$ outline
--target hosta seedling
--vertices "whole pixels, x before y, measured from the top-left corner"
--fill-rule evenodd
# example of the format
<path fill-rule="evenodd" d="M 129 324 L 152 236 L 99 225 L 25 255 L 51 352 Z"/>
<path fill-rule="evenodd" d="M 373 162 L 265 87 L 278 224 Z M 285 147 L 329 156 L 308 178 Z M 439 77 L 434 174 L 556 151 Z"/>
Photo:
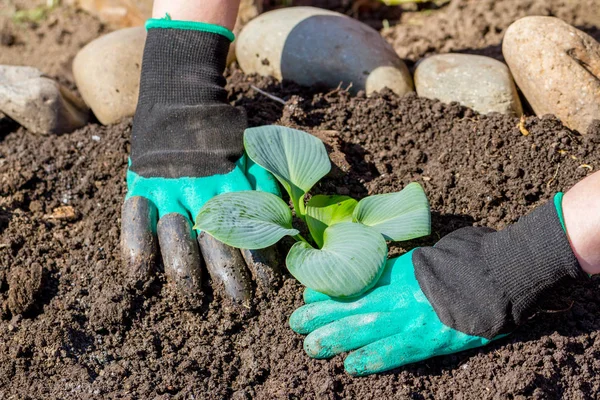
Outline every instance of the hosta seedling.
<path fill-rule="evenodd" d="M 347 196 L 315 195 L 306 204 L 305 196 L 316 183 L 330 171 L 331 166 L 325 147 L 321 141 L 308 133 L 280 126 L 267 126 L 247 129 L 244 135 L 244 145 L 248 157 L 274 175 L 289 194 L 296 214 L 308 227 L 311 236 L 305 240 L 292 225 L 292 213 L 287 203 L 275 195 L 254 191 L 233 192 L 217 196 L 207 202 L 196 218 L 196 229 L 205 231 L 224 243 L 238 248 L 257 249 L 271 246 L 285 236 L 293 236 L 297 241 L 287 254 L 286 265 L 291 274 L 307 287 L 334 297 L 350 297 L 362 294 L 376 283 L 384 268 L 388 251 L 386 240 L 396 241 L 412 239 L 430 234 L 430 210 L 426 196 L 420 184 L 412 183 L 400 192 L 373 196 L 357 201 Z"/>
<path fill-rule="evenodd" d="M 323 245 L 323 236 L 324 232 L 329 226 L 344 222 L 352 222 L 352 218 L 354 210 L 358 202 L 353 198 L 346 196 L 332 195 L 334 196 L 316 195 L 311 198 L 306 207 L 306 220 L 310 233 L 316 244 L 320 247 Z"/>

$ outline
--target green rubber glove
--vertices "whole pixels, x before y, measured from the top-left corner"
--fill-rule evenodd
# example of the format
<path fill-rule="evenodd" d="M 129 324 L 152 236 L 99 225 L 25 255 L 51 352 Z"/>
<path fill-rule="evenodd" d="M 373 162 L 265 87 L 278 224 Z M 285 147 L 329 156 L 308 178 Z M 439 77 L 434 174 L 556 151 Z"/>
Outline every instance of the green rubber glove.
<path fill-rule="evenodd" d="M 157 259 L 162 255 L 162 265 L 168 284 L 176 286 L 184 308 L 199 308 L 202 303 L 203 270 L 208 270 L 214 288 L 223 289 L 227 297 L 248 309 L 254 286 L 267 290 L 278 284 L 280 259 L 275 248 L 250 251 L 235 249 L 206 235 L 193 231 L 194 219 L 207 201 L 220 194 L 235 191 L 260 190 L 279 195 L 278 185 L 274 178 L 262 168 L 247 160 L 243 148 L 243 133 L 247 126 L 245 111 L 228 103 L 223 73 L 233 33 L 224 27 L 200 22 L 167 19 L 149 19 L 146 24 L 147 32 L 140 78 L 140 93 L 132 127 L 130 161 L 127 176 L 127 193 L 121 215 L 121 239 L 122 257 L 132 286 L 143 292 L 151 287 L 155 273 L 161 266 Z"/>
<path fill-rule="evenodd" d="M 375 287 L 364 295 L 352 300 L 336 300 L 310 289 L 305 290 L 304 299 L 307 304 L 294 312 L 290 319 L 290 326 L 295 332 L 308 335 L 304 341 L 304 349 L 311 358 L 328 358 L 344 352 L 351 352 L 345 359 L 345 368 L 348 373 L 360 376 L 376 373 L 437 356 L 454 353 L 488 344 L 491 340 L 462 333 L 444 325 L 440 320 L 421 289 L 415 277 L 411 251 L 401 256 L 388 261 L 383 275 Z"/>
<path fill-rule="evenodd" d="M 236 162 L 232 172 L 202 177 L 183 177 L 179 178 L 143 177 L 130 170 L 126 173 L 128 190 L 122 211 L 122 233 L 121 237 L 123 256 L 136 288 L 146 288 L 155 269 L 158 253 L 162 255 L 164 269 L 169 281 L 175 284 L 182 300 L 193 308 L 200 306 L 202 278 L 202 265 L 206 266 L 214 283 L 223 287 L 228 297 L 238 303 L 247 305 L 252 296 L 251 275 L 266 290 L 275 284 L 280 274 L 278 252 L 273 248 L 252 251 L 235 249 L 193 229 L 194 219 L 204 204 L 213 197 L 226 192 L 250 190 L 264 191 L 280 196 L 278 183 L 270 173 L 244 156 Z"/>
<path fill-rule="evenodd" d="M 383 276 L 372 290 L 357 298 L 346 300 L 333 299 L 309 289 L 305 291 L 304 297 L 307 304 L 293 313 L 289 324 L 295 332 L 308 335 L 304 342 L 305 351 L 313 358 L 326 358 L 344 352 L 351 352 L 345 360 L 345 369 L 352 375 L 364 375 L 383 371 L 436 356 L 450 354 L 485 345 L 512 332 L 534 314 L 539 301 L 554 291 L 557 286 L 585 278 L 567 238 L 562 213 L 562 193 L 558 193 L 555 198 L 538 207 L 515 223 L 500 231 L 484 227 L 465 227 L 446 235 L 432 247 L 422 247 L 387 262 Z"/>
<path fill-rule="evenodd" d="M 174 179 L 156 177 L 146 178 L 139 175 L 132 171 L 127 171 L 127 190 L 126 200 L 134 196 L 140 196 L 150 201 L 157 209 L 159 218 L 171 213 L 177 213 L 183 216 L 192 223 L 202 207 L 207 201 L 216 196 L 228 192 L 254 190 L 269 192 L 276 195 L 281 196 L 277 181 L 270 173 L 244 156 L 236 162 L 235 168 L 226 174 L 203 177 L 185 177 Z"/>

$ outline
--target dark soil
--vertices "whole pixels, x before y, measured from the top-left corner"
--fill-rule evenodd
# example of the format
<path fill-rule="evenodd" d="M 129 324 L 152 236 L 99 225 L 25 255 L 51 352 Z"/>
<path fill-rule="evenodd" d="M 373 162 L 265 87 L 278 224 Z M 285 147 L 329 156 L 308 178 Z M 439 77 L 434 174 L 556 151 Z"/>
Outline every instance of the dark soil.
<path fill-rule="evenodd" d="M 302 338 L 287 327 L 287 318 L 301 303 L 302 287 L 288 275 L 277 291 L 257 297 L 252 310 L 242 315 L 224 306 L 218 293 L 199 311 L 185 311 L 161 275 L 152 291 L 144 296 L 127 289 L 119 255 L 120 208 L 125 191 L 125 174 L 131 123 L 127 121 L 107 128 L 93 123 L 68 135 L 41 137 L 9 123 L 0 124 L 0 398 L 14 399 L 225 399 L 324 398 L 497 399 L 596 399 L 600 391 L 600 280 L 594 279 L 550 296 L 533 319 L 509 337 L 485 348 L 430 360 L 376 376 L 353 378 L 343 372 L 343 357 L 318 361 L 307 358 L 302 349 Z M 418 245 L 428 245 L 461 226 L 481 225 L 500 229 L 600 167 L 600 125 L 584 137 L 573 134 L 552 116 L 526 118 L 527 137 L 518 129 L 518 119 L 495 115 L 482 116 L 455 104 L 447 105 L 410 95 L 400 98 L 392 94 L 353 97 L 341 90 L 326 93 L 264 78 L 247 77 L 234 67 L 228 74 L 231 102 L 247 108 L 252 126 L 277 123 L 308 130 L 328 142 L 336 168 L 314 191 L 361 196 L 398 190 L 413 180 L 423 184 L 433 209 L 433 234 L 429 238 L 395 246 L 396 254 Z M 14 42 L 20 44 L 38 67 L 57 65 L 38 57 L 40 42 L 24 43 L 22 29 L 9 24 L 8 34 L 15 36 L 13 44 L 0 46 L 0 62 L 9 62 L 6 53 L 18 57 Z M 57 20 L 51 25 L 44 21 L 37 27 L 45 36 L 56 34 L 57 29 L 70 29 L 71 11 L 60 9 L 49 17 Z M 251 89 L 252 84 L 287 101 L 284 107 Z M 71 59 L 80 44 L 70 41 L 64 47 L 63 60 Z M 68 83 L 71 78 L 57 67 L 51 71 Z M 81 21 L 92 18 L 77 14 Z"/>

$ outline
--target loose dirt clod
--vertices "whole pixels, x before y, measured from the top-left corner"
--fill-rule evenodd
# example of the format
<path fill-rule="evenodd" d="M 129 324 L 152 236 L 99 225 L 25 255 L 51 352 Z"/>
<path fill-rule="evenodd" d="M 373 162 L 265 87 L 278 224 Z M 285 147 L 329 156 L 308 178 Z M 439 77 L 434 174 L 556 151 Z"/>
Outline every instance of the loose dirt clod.
<path fill-rule="evenodd" d="M 25 313 L 34 305 L 37 299 L 36 297 L 42 286 L 42 266 L 38 263 L 34 262 L 29 268 L 23 267 L 12 268 L 9 273 L 8 284 L 9 288 L 7 306 L 9 311 L 14 315 Z"/>

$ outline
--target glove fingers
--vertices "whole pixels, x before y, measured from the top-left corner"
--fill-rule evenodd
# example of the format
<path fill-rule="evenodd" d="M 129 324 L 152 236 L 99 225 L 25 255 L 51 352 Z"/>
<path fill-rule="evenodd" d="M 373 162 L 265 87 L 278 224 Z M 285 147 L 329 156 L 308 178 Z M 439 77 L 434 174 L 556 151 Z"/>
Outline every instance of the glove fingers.
<path fill-rule="evenodd" d="M 406 325 L 398 329 L 396 334 L 379 340 L 363 347 L 349 354 L 345 361 L 345 368 L 348 373 L 359 376 L 377 373 L 421 361 L 436 356 L 451 354 L 488 344 L 490 340 L 480 337 L 467 335 L 446 326 L 426 312 L 417 312 L 418 317 L 414 318 L 393 313 L 398 319 L 406 320 Z"/>
<path fill-rule="evenodd" d="M 208 271 L 213 282 L 213 287 L 217 286 L 221 286 L 229 297 L 236 302 L 248 306 L 251 296 L 251 288 L 250 277 L 243 258 L 239 250 L 229 246 L 215 239 L 208 234 L 202 232 L 198 237 L 198 243 Z"/>
<path fill-rule="evenodd" d="M 391 311 L 396 305 L 394 298 L 400 295 L 396 293 L 390 292 L 389 286 L 377 288 L 366 295 L 354 300 L 325 300 L 308 304 L 296 310 L 290 317 L 290 327 L 296 332 L 302 334 L 306 334 L 330 323 L 352 315 L 369 313 L 374 312 L 382 312 Z"/>
<path fill-rule="evenodd" d="M 306 288 L 303 293 L 303 297 L 305 304 L 309 304 L 326 300 L 331 300 L 333 299 L 329 296 L 309 288 Z"/>
<path fill-rule="evenodd" d="M 174 213 L 170 213 L 160 219 L 157 226 L 158 239 L 163 260 L 165 272 L 169 281 L 175 285 L 180 296 L 184 299 L 188 300 L 192 307 L 200 306 L 201 277 L 201 265 L 202 261 L 196 240 L 196 235 L 192 230 L 192 226 L 189 219 L 180 214 Z"/>
<path fill-rule="evenodd" d="M 246 176 L 252 187 L 255 190 L 271 193 L 281 197 L 281 193 L 278 182 L 274 176 L 269 172 L 257 164 L 252 161 L 251 159 L 247 158 L 246 165 Z"/>
<path fill-rule="evenodd" d="M 377 312 L 373 313 L 353 315 L 328 324 L 314 331 L 307 336 L 304 341 L 304 349 L 309 356 L 315 358 L 329 358 L 337 354 L 357 349 L 384 338 L 402 331 L 406 323 L 406 319 L 395 313 L 382 313 Z"/>
<path fill-rule="evenodd" d="M 237 167 L 230 172 L 223 176 L 219 183 L 219 186 L 215 188 L 217 195 L 230 192 L 245 191 L 249 191 L 253 189 L 251 184 L 245 174 L 243 168 Z"/>
<path fill-rule="evenodd" d="M 281 282 L 282 269 L 279 261 L 280 259 L 276 246 L 271 246 L 264 249 L 254 250 L 242 249 L 241 253 L 256 282 L 263 290 L 268 291 L 275 287 L 279 286 Z"/>
<path fill-rule="evenodd" d="M 157 216 L 157 209 L 148 199 L 138 196 L 134 196 L 126 200 L 123 205 L 121 217 L 121 244 L 122 260 L 135 287 L 139 289 L 145 289 L 149 283 L 151 274 L 155 267 L 157 252 L 156 226 Z"/>
<path fill-rule="evenodd" d="M 346 371 L 351 375 L 360 376 L 381 372 L 426 359 L 434 355 L 426 342 L 429 338 L 417 338 L 408 336 L 404 333 L 398 333 L 398 334 L 381 339 L 357 350 L 349 354 L 344 363 Z M 411 332 L 411 335 L 418 335 L 418 332 Z"/>

